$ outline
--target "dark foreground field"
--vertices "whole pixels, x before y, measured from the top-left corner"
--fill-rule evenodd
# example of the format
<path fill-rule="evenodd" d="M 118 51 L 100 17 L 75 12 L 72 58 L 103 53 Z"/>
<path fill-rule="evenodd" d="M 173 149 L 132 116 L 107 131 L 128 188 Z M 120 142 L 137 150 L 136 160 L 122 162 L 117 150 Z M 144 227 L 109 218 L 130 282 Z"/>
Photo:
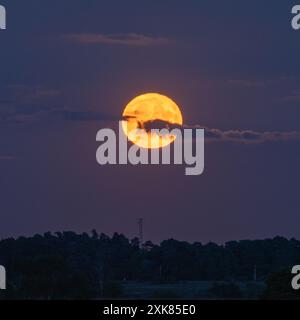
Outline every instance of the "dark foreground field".
<path fill-rule="evenodd" d="M 144 283 L 131 281 L 132 282 L 124 282 L 118 283 L 125 298 L 136 299 L 260 299 L 265 289 L 265 285 L 264 282 L 239 282 L 235 283 L 225 282 L 203 281 L 180 281 L 175 283 L 163 284 Z"/>
<path fill-rule="evenodd" d="M 116 233 L 112 237 L 94 232 L 79 234 L 72 232 L 47 233 L 28 238 L 8 239 L 0 241 L 0 264 L 7 269 L 7 290 L 0 293 L 1 299 L 92 299 L 115 298 L 135 299 L 150 298 L 207 299 L 274 299 L 297 298 L 297 293 L 291 289 L 291 268 L 300 262 L 300 242 L 294 239 L 289 240 L 279 237 L 273 239 L 259 240 L 232 241 L 220 246 L 214 243 L 203 244 L 199 242 L 191 243 L 170 239 L 162 242 L 158 245 L 148 241 L 140 245 L 138 238 L 130 240 L 124 236 Z"/>

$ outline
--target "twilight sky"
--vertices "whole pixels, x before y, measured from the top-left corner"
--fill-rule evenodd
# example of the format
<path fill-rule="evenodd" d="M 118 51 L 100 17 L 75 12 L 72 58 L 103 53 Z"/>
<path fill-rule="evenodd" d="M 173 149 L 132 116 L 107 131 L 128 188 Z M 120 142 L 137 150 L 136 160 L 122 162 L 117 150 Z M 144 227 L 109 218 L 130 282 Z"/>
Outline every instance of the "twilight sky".
<path fill-rule="evenodd" d="M 110 234 L 115 231 L 132 237 L 137 235 L 137 219 L 143 217 L 145 221 L 145 238 L 157 241 L 171 237 L 191 241 L 210 241 L 223 242 L 229 240 L 264 238 L 279 235 L 299 238 L 300 124 L 300 32 L 291 28 L 291 8 L 297 1 L 280 0 L 224 1 L 175 1 L 29 0 L 0 0 L 1 4 L 6 6 L 8 29 L 0 32 L 0 238 L 62 230 L 89 231 L 93 229 Z M 181 166 L 98 166 L 95 156 L 98 145 L 94 139 L 100 128 L 115 126 L 126 104 L 135 96 L 146 92 L 158 92 L 173 98 L 181 108 L 185 123 L 207 127 L 207 139 L 205 147 L 205 171 L 203 175 L 186 177 Z M 235 141 L 230 138 L 234 133 Z"/>

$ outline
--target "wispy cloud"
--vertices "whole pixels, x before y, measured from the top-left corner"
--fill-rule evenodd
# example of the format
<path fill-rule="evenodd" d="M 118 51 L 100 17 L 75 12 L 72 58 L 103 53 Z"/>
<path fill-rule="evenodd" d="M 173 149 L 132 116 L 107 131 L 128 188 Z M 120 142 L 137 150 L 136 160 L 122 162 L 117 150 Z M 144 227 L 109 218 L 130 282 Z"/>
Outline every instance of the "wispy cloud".
<path fill-rule="evenodd" d="M 296 141 L 300 141 L 300 132 L 298 131 L 281 132 L 277 131 L 272 131 L 260 132 L 249 130 L 233 130 L 223 131 L 219 129 L 205 128 L 205 139 L 209 141 L 224 142 L 234 142 L 248 144 L 258 144 L 268 142 L 273 142 Z"/>
<path fill-rule="evenodd" d="M 154 37 L 141 34 L 132 33 L 124 34 L 110 34 L 88 33 L 80 33 L 78 34 L 71 34 L 62 36 L 66 41 L 74 43 L 85 44 L 115 45 L 130 46 L 153 46 L 166 45 L 171 43 L 170 39 L 162 37 Z"/>
<path fill-rule="evenodd" d="M 2 97 L 0 101 L 0 124 L 23 124 L 41 121 L 57 121 L 80 122 L 95 122 L 104 121 L 108 122 L 121 120 L 119 116 L 97 112 L 90 110 L 81 110 L 49 103 L 49 98 L 59 95 L 59 92 L 54 89 L 40 86 L 12 85 L 0 92 Z M 233 142 L 247 144 L 256 144 L 268 142 L 300 141 L 300 131 L 288 131 L 284 132 L 276 131 L 269 131 L 261 132 L 250 130 L 235 129 L 226 131 L 216 128 L 210 128 L 206 126 L 196 125 L 189 125 L 187 124 L 179 128 L 205 128 L 205 141 L 212 142 Z M 157 120 L 152 123 L 146 124 L 151 128 L 155 129 L 157 125 L 159 130 L 166 126 L 170 128 L 177 127 L 167 123 Z M 10 160 L 14 157 L 6 156 L 0 156 L 0 160 Z M 295 98 L 298 97 L 298 92 L 295 92 Z"/>
<path fill-rule="evenodd" d="M 256 144 L 268 142 L 293 141 L 300 141 L 300 132 L 298 131 L 281 132 L 277 131 L 269 131 L 261 132 L 250 130 L 229 130 L 225 131 L 218 129 L 214 128 L 210 128 L 202 125 L 191 125 L 187 124 L 181 125 L 174 124 L 161 120 L 155 120 L 151 121 L 148 121 L 142 124 L 141 129 L 149 130 L 156 129 L 160 130 L 165 128 L 170 130 L 175 129 L 205 129 L 205 140 L 208 142 L 233 142 L 247 144 Z M 130 116 L 128 117 L 122 119 L 124 120 L 129 120 L 136 117 L 134 116 Z"/>
<path fill-rule="evenodd" d="M 13 123 L 33 122 L 36 119 L 40 119 L 45 116 L 46 116 L 54 109 L 53 104 L 55 100 L 60 94 L 59 90 L 38 85 L 32 85 L 14 84 L 12 85 L 8 85 L 0 88 L 0 93 L 1 97 L 0 104 L 0 123 L 8 124 Z"/>
<path fill-rule="evenodd" d="M 22 111 L 17 111 L 13 113 L 0 116 L 0 123 L 7 124 L 28 124 L 43 121 L 56 121 L 79 122 L 83 122 L 116 121 L 119 117 L 98 112 L 90 111 L 70 110 L 72 109 L 54 107 L 52 108 L 45 108 L 41 110 L 32 110 L 29 114 L 29 112 L 25 113 Z"/>
<path fill-rule="evenodd" d="M 215 128 L 210 128 L 205 126 L 197 125 L 189 126 L 191 125 L 183 125 L 182 129 L 183 128 L 190 128 L 195 129 L 200 128 L 205 130 L 205 141 L 210 142 L 231 142 L 245 144 L 259 144 L 269 142 L 277 142 L 300 141 L 300 131 L 265 131 L 243 130 L 239 129 L 229 130 L 223 130 Z"/>

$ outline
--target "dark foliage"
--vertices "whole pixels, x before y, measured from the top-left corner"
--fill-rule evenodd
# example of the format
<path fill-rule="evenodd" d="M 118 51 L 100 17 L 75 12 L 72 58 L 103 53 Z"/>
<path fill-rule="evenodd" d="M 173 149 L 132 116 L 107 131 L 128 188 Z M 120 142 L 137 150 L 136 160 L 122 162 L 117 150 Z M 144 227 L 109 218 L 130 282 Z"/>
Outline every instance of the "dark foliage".
<path fill-rule="evenodd" d="M 235 299 L 239 299 L 243 297 L 242 292 L 240 288 L 237 284 L 233 283 L 215 283 L 211 289 L 210 290 L 212 297 L 220 299 L 228 299 L 226 298 Z"/>
<path fill-rule="evenodd" d="M 32 298 L 37 299 L 78 299 L 112 297 L 122 297 L 122 288 L 119 282 L 124 280 L 147 281 L 158 283 L 175 282 L 179 280 L 198 281 L 202 280 L 215 281 L 248 281 L 253 279 L 254 266 L 256 266 L 258 280 L 264 280 L 271 274 L 300 263 L 300 242 L 294 239 L 290 240 L 278 237 L 273 239 L 250 241 L 236 241 L 228 242 L 223 246 L 212 243 L 207 244 L 182 242 L 174 240 L 163 241 L 160 245 L 155 245 L 149 241 L 140 249 L 138 239 L 129 240 L 124 236 L 116 233 L 111 237 L 93 231 L 91 235 L 85 233 L 80 235 L 73 232 L 66 232 L 53 234 L 49 233 L 28 238 L 8 239 L 0 241 L 0 263 L 6 267 L 8 280 L 8 289 L 2 297 L 24 299 Z M 232 288 L 214 288 L 224 292 Z"/>
<path fill-rule="evenodd" d="M 267 279 L 266 283 L 267 285 L 264 293 L 262 297 L 263 298 L 269 300 L 296 300 L 300 299 L 300 292 L 293 289 L 291 285 L 291 282 L 294 275 L 292 275 L 290 270 L 283 270 L 281 271 L 273 274 Z"/>

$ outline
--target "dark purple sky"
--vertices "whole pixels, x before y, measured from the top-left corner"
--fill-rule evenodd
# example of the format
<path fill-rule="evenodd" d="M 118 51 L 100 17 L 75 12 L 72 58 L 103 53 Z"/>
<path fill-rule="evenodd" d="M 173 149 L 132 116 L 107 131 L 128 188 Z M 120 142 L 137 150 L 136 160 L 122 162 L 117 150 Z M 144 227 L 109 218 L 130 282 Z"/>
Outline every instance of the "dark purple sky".
<path fill-rule="evenodd" d="M 0 33 L 0 238 L 62 230 L 89 231 L 93 229 L 110 234 L 115 231 L 124 233 L 131 238 L 137 234 L 137 218 L 145 218 L 145 238 L 157 241 L 172 237 L 179 239 L 222 242 L 233 239 L 262 238 L 278 235 L 299 238 L 299 218 L 300 144 L 299 138 L 300 126 L 300 33 L 291 28 L 291 9 L 295 1 L 282 0 L 278 1 L 158 1 L 42 0 L 10 1 L 0 0 L 6 6 L 8 17 L 8 29 Z M 222 136 L 219 140 L 206 143 L 205 171 L 202 176 L 185 177 L 183 166 L 99 166 L 95 159 L 97 145 L 95 137 L 98 130 L 115 124 L 127 102 L 140 93 L 160 92 L 173 98 L 181 107 L 186 124 L 198 124 L 217 131 Z M 227 130 L 235 130 L 242 135 L 246 129 L 259 136 L 259 140 L 249 143 L 246 139 L 233 143 L 222 137 Z"/>

